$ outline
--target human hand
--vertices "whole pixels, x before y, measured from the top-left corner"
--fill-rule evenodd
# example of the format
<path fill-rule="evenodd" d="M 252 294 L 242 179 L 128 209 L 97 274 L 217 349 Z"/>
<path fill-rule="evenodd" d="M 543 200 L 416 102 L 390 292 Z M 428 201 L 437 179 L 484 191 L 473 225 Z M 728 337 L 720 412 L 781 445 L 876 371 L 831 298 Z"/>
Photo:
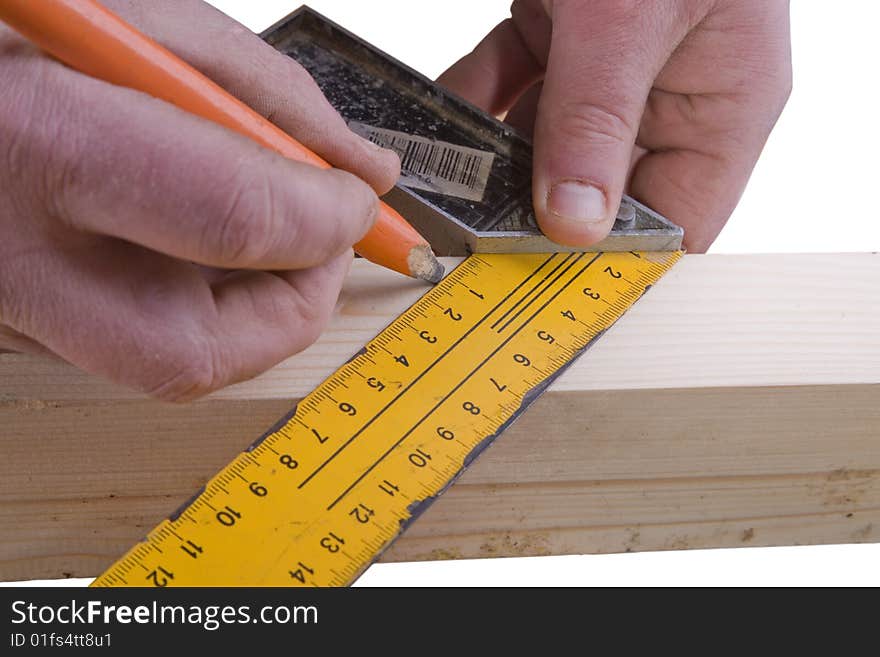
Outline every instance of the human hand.
<path fill-rule="evenodd" d="M 378 210 L 377 194 L 387 191 L 398 177 L 398 158 L 353 134 L 300 66 L 221 13 L 197 0 L 106 0 L 106 6 L 186 60 L 343 171 L 319 169 L 285 159 L 236 134 L 141 93 L 87 77 L 50 59 L 0 23 L 0 286 L 0 349 L 51 352 L 79 367 L 168 400 L 186 400 L 254 375 L 314 342 L 329 317 L 352 256 L 351 246 L 370 229 Z"/>
<path fill-rule="evenodd" d="M 542 230 L 561 245 L 586 246 L 602 239 L 610 229 L 624 191 L 685 228 L 685 246 L 691 251 L 703 253 L 717 236 L 736 205 L 765 142 L 790 93 L 791 74 L 788 0 L 514 0 L 510 18 L 502 22 L 470 53 L 441 75 L 440 83 L 496 116 L 507 112 L 506 119 L 534 140 L 533 194 L 536 214 Z"/>

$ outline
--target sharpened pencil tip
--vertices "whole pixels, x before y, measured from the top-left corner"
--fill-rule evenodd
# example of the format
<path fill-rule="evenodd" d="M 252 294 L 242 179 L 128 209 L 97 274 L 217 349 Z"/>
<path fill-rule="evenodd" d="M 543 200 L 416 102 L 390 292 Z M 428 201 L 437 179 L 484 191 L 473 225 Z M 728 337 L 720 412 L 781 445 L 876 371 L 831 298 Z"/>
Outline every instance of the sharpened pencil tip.
<path fill-rule="evenodd" d="M 434 284 L 440 282 L 445 274 L 445 268 L 433 253 L 430 247 L 426 245 L 419 245 L 411 249 L 407 261 L 410 270 L 413 276 Z"/>

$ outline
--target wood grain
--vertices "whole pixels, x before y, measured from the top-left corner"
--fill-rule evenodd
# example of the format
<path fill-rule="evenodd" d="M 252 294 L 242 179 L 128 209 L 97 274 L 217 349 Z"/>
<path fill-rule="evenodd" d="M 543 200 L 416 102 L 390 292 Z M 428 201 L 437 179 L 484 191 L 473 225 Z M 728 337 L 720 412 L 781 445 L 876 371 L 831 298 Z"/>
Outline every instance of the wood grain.
<path fill-rule="evenodd" d="M 393 560 L 574 553 L 723 546 L 876 541 L 880 538 L 880 324 L 880 256 L 871 254 L 768 256 L 688 256 L 540 399 L 384 556 Z M 174 406 L 151 401 L 47 359 L 0 353 L 0 527 L 0 579 L 19 579 L 95 575 L 179 504 L 425 289 L 358 261 L 331 326 L 318 344 L 259 378 L 190 405 Z"/>

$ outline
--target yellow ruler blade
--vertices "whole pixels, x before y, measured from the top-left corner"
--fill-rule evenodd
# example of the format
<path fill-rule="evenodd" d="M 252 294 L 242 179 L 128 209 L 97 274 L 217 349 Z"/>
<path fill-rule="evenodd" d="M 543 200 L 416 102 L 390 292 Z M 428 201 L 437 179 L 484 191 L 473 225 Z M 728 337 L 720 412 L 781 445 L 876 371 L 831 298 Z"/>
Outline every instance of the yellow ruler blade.
<path fill-rule="evenodd" d="M 681 253 L 607 253 L 472 255 L 297 405 L 296 410 L 209 481 L 205 488 L 94 581 L 93 586 L 344 585 L 353 581 L 404 529 L 557 375 L 611 325 L 680 258 Z"/>

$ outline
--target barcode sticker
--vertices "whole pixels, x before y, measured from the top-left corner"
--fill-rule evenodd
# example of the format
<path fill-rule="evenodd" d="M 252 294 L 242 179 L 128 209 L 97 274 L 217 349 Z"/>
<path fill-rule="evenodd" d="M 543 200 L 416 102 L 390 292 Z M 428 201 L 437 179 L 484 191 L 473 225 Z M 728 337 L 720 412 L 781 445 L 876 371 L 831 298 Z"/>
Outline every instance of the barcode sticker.
<path fill-rule="evenodd" d="M 395 151 L 401 159 L 401 175 L 400 184 L 403 186 L 476 201 L 482 200 L 494 158 L 493 153 L 382 128 L 375 127 L 353 121 L 348 124 L 353 132 L 385 148 Z"/>

